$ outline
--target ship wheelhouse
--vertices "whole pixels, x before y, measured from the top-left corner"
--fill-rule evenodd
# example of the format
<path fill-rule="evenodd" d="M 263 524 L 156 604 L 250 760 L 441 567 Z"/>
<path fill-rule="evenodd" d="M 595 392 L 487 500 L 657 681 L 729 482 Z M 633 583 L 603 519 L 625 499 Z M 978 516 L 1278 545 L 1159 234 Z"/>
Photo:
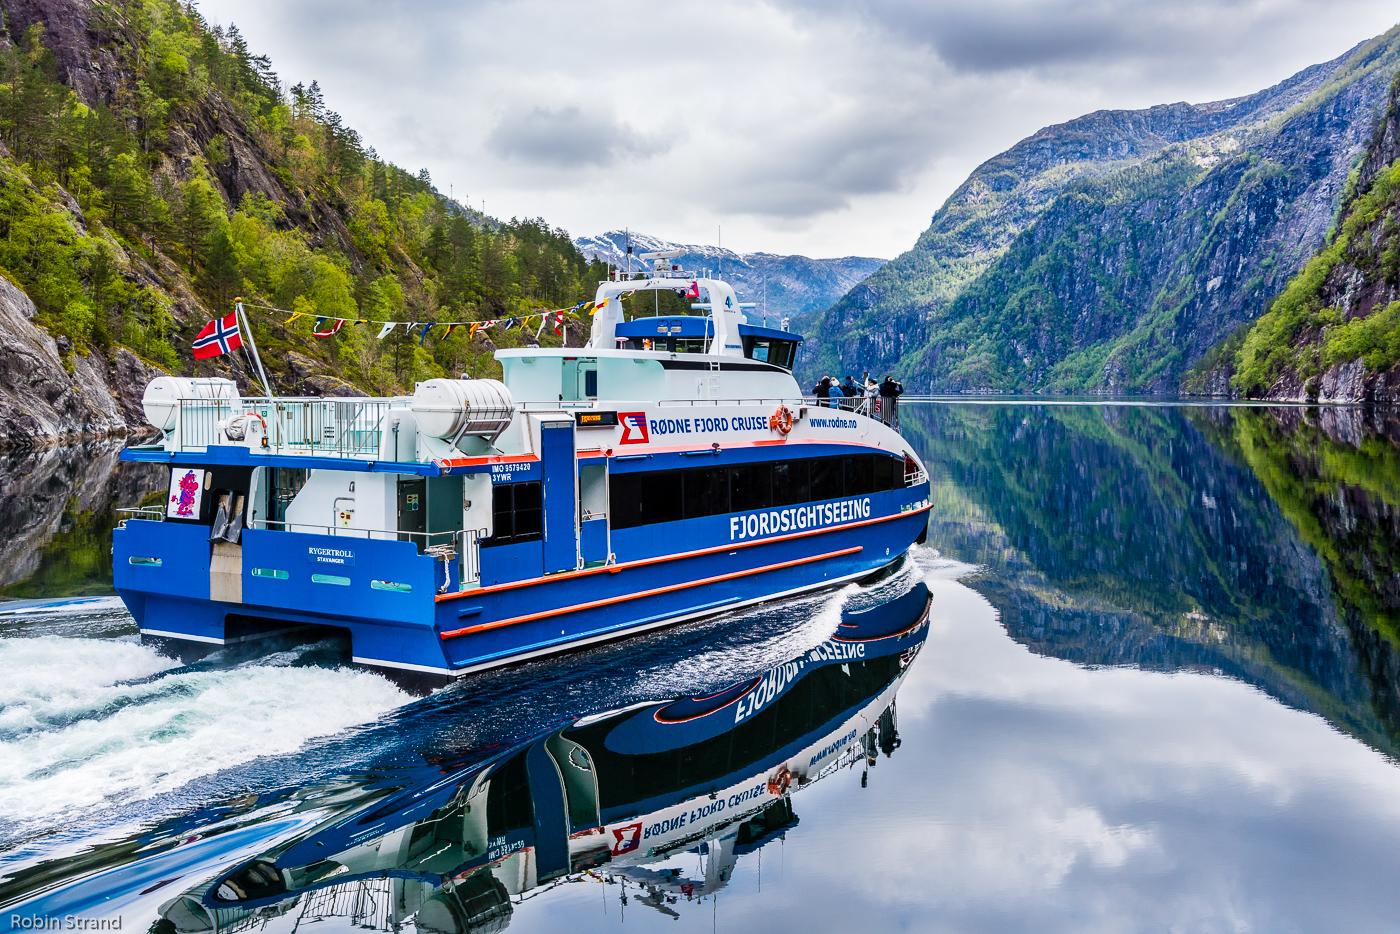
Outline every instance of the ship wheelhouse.
<path fill-rule="evenodd" d="M 635 318 L 618 325 L 615 332 L 619 348 L 636 351 L 662 351 L 675 354 L 706 354 L 714 336 L 711 320 L 708 316 L 661 315 Z M 798 346 L 804 338 L 790 331 L 745 323 L 738 326 L 743 355 L 747 359 L 770 364 L 791 372 L 794 368 Z"/>

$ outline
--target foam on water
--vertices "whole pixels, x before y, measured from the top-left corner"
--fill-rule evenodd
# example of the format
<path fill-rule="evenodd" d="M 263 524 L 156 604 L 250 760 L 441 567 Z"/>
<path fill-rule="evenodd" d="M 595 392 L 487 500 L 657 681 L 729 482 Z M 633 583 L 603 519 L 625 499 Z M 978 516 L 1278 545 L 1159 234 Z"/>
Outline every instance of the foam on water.
<path fill-rule="evenodd" d="M 104 707 L 135 688 L 117 686 L 179 666 L 178 662 L 160 654 L 152 648 L 136 642 L 43 636 L 0 640 L 0 720 L 0 740 L 25 731 L 63 722 L 84 712 Z"/>
<path fill-rule="evenodd" d="M 265 756 L 291 753 L 315 738 L 327 736 L 373 719 L 411 699 L 381 676 L 358 670 L 258 665 L 220 670 L 179 670 L 153 677 L 178 664 L 137 643 L 49 638 L 0 640 L 0 669 L 18 680 L 4 683 L 0 704 L 0 821 L 24 826 L 42 818 L 46 825 L 67 812 L 149 798 L 181 787 L 191 780 Z"/>

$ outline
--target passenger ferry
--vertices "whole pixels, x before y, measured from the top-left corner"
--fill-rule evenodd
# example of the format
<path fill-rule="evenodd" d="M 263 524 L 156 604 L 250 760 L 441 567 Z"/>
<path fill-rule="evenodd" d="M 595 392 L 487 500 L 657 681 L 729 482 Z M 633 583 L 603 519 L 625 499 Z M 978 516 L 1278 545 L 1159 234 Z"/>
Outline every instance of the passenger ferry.
<path fill-rule="evenodd" d="M 354 662 L 455 676 L 862 578 L 889 566 L 926 533 L 929 487 L 924 466 L 905 439 L 875 418 L 804 399 L 791 371 L 802 337 L 751 322 L 726 281 L 684 274 L 659 252 L 647 277 L 601 282 L 586 347 L 500 349 L 503 379 L 431 379 L 399 398 L 241 398 L 230 380 L 160 377 L 147 386 L 142 405 L 161 441 L 124 450 L 124 460 L 167 465 L 170 488 L 162 506 L 133 510 L 114 533 L 114 585 L 146 636 L 218 644 L 255 637 L 292 623 L 348 632 Z M 620 296 L 649 290 L 686 293 L 696 314 L 624 318 Z"/>
<path fill-rule="evenodd" d="M 927 637 L 930 593 L 922 582 L 901 596 L 867 610 L 846 613 L 830 639 L 803 654 L 719 691 L 607 712 L 555 727 L 495 754 L 451 768 L 425 764 L 420 780 L 401 781 L 250 856 L 244 843 L 230 844 L 219 871 L 161 904 L 159 913 L 180 934 L 230 930 L 291 914 L 307 922 L 335 916 L 355 902 L 382 912 L 354 917 L 358 927 L 442 931 L 503 930 L 516 903 L 587 875 L 633 889 L 634 900 L 654 908 L 712 897 L 729 883 L 739 859 L 782 837 L 798 823 L 793 794 L 843 769 L 864 768 L 898 748 L 895 696 Z M 98 891 L 52 895 L 48 910 L 82 911 L 107 893 Z M 281 815 L 288 828 L 327 809 L 326 794 L 308 794 L 305 804 Z M 677 868 L 674 857 L 698 853 L 703 869 Z"/>

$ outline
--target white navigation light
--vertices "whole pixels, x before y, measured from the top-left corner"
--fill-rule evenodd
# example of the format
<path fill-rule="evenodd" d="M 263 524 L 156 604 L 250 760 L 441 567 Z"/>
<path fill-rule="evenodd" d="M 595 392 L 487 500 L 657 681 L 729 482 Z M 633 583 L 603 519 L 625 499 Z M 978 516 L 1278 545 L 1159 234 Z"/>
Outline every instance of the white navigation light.
<path fill-rule="evenodd" d="M 410 406 L 421 432 L 431 437 L 448 440 L 468 435 L 495 437 L 509 425 L 513 414 L 513 398 L 503 382 L 492 379 L 469 379 L 465 380 L 438 378 L 417 384 Z"/>
<path fill-rule="evenodd" d="M 143 412 L 148 422 L 163 433 L 175 429 L 182 403 L 196 403 L 217 408 L 224 406 L 231 408 L 237 403 L 239 397 L 236 385 L 232 380 L 221 378 L 201 378 L 162 376 L 151 381 L 146 387 L 142 401 Z"/>

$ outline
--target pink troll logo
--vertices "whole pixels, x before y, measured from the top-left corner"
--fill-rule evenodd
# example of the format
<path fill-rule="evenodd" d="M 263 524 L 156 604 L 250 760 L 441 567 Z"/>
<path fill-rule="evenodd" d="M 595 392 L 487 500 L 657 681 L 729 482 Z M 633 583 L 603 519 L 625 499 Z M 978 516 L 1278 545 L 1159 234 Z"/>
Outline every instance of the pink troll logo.
<path fill-rule="evenodd" d="M 179 481 L 179 495 L 171 497 L 172 503 L 176 503 L 176 515 L 180 517 L 192 517 L 197 493 L 199 489 L 199 482 L 193 470 L 189 470 Z"/>

